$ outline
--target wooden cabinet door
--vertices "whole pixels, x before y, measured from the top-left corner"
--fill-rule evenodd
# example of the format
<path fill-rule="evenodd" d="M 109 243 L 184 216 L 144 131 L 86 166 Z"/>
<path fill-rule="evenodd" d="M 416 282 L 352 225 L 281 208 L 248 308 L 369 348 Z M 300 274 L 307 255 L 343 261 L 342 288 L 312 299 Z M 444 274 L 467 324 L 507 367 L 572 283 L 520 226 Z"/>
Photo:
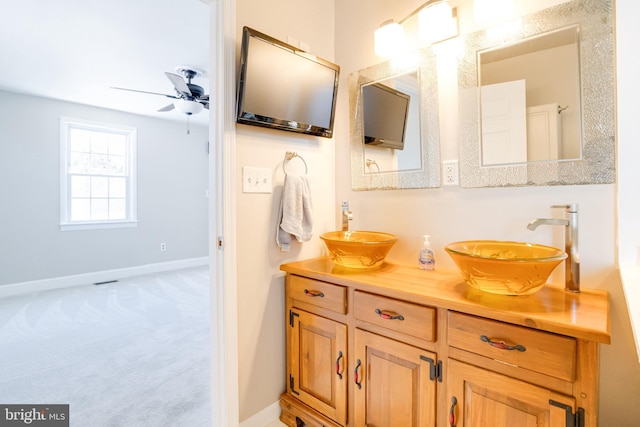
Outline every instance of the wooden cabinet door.
<path fill-rule="evenodd" d="M 575 403 L 573 398 L 553 392 L 547 389 L 474 366 L 449 359 L 447 373 L 447 398 L 450 406 L 447 426 L 456 427 L 566 427 L 568 420 L 575 412 Z"/>
<path fill-rule="evenodd" d="M 345 372 L 347 360 L 347 328 L 344 324 L 299 310 L 291 310 L 290 317 L 289 364 L 290 368 L 288 390 L 293 396 L 340 424 L 345 425 L 347 416 L 347 377 Z"/>
<path fill-rule="evenodd" d="M 355 334 L 355 354 L 353 362 L 355 367 L 353 379 L 354 395 L 354 423 L 356 427 L 435 427 L 436 384 L 437 380 L 435 355 L 424 350 L 371 333 L 356 329 Z"/>

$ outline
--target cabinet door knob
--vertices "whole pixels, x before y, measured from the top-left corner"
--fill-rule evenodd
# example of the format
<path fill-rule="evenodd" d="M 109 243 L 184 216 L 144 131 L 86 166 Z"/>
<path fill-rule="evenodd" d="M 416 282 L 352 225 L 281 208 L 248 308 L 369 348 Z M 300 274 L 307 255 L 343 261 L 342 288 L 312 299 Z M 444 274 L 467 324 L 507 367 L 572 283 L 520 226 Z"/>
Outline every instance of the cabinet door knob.
<path fill-rule="evenodd" d="M 512 351 L 510 350 L 517 350 L 522 352 L 526 351 L 526 347 L 522 345 L 516 344 L 518 345 L 509 345 L 502 341 L 493 340 L 489 338 L 485 335 L 481 335 L 480 340 L 487 343 L 493 347 L 500 349 Z"/>
<path fill-rule="evenodd" d="M 404 317 L 393 311 L 387 310 L 381 310 L 377 308 L 376 307 L 375 311 L 381 318 L 391 320 L 404 320 Z"/>

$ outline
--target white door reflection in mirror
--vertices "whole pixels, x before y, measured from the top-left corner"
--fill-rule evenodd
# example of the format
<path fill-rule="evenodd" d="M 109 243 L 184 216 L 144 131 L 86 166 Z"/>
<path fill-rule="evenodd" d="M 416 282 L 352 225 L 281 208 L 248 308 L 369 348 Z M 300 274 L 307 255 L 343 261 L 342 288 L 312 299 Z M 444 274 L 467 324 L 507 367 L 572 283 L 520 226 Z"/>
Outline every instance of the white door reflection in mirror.
<path fill-rule="evenodd" d="M 575 25 L 526 38 L 516 43 L 478 51 L 478 79 L 481 89 L 482 166 L 505 164 L 576 159 L 581 158 L 581 128 L 579 46 L 579 27 Z M 522 89 L 510 87 L 517 81 L 524 85 Z M 498 113 L 506 113 L 509 117 L 499 117 Z M 521 118 L 514 118 L 512 114 L 517 112 Z M 497 124 L 501 125 L 497 130 L 493 127 Z M 553 114 L 547 113 L 555 107 Z"/>
<path fill-rule="evenodd" d="M 482 164 L 486 166 L 498 164 L 527 162 L 527 133 L 525 79 L 507 82 L 481 86 L 481 102 L 482 152 Z"/>

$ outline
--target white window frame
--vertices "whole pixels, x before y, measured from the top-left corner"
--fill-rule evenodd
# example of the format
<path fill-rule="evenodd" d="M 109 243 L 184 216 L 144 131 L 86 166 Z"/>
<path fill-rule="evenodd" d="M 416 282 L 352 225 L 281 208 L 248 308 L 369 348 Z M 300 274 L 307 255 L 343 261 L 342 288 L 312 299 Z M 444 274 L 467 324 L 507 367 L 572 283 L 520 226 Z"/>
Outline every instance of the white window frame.
<path fill-rule="evenodd" d="M 61 231 L 96 229 L 136 227 L 138 222 L 137 217 L 137 129 L 133 127 L 61 116 L 60 121 L 60 227 Z M 85 220 L 81 221 L 71 220 L 70 165 L 70 154 L 69 133 L 70 129 L 81 129 L 124 134 L 127 138 L 127 158 L 126 215 L 125 219 Z"/>

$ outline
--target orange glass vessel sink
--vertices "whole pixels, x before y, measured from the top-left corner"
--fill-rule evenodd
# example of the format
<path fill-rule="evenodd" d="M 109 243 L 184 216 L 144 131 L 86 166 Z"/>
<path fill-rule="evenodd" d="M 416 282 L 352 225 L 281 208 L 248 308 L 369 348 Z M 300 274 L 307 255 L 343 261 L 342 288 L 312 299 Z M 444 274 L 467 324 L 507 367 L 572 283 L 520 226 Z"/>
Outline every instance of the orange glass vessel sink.
<path fill-rule="evenodd" d="M 444 248 L 452 258 L 460 270 L 466 283 L 470 286 L 490 293 L 506 295 L 527 295 L 538 291 L 545 285 L 551 273 L 557 265 L 567 258 L 567 254 L 562 250 L 549 246 L 519 242 L 484 240 L 474 240 L 451 243 Z"/>
<path fill-rule="evenodd" d="M 361 269 L 371 269 L 379 267 L 383 262 L 391 247 L 396 243 L 397 239 L 395 235 L 381 232 L 353 230 L 354 231 L 335 231 L 323 233 L 320 237 L 324 242 L 329 252 L 331 259 L 337 264 L 346 268 Z"/>

